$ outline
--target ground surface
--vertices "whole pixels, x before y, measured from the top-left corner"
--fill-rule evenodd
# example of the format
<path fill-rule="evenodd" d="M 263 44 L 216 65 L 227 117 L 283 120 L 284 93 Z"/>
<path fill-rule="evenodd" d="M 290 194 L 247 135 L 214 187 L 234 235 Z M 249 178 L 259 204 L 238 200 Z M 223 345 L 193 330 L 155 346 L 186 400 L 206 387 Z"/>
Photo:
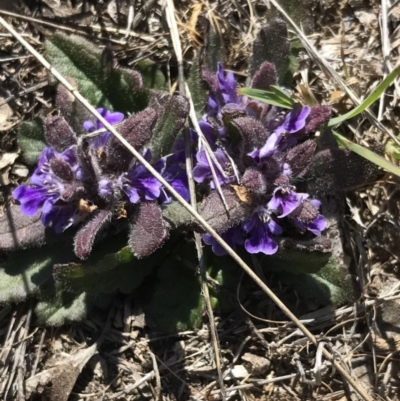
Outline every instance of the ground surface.
<path fill-rule="evenodd" d="M 166 337 L 147 328 L 142 314 L 131 297 L 120 296 L 109 314 L 95 312 L 81 323 L 57 328 L 45 328 L 37 325 L 31 309 L 34 301 L 12 306 L 0 306 L 0 399 L 22 400 L 29 396 L 23 382 L 41 372 L 52 377 L 53 387 L 41 398 L 53 401 L 68 400 L 126 400 L 149 399 L 174 400 L 216 400 L 221 398 L 207 323 L 200 329 Z M 400 400 L 399 354 L 400 346 L 400 305 L 398 301 L 400 247 L 398 179 L 386 173 L 382 178 L 348 194 L 347 226 L 350 257 L 361 295 L 356 304 L 344 306 L 336 310 L 318 310 L 306 323 L 324 346 L 335 350 L 337 357 L 375 400 Z M 228 400 L 355 400 L 360 399 L 291 322 L 285 318 L 261 291 L 254 291 L 248 305 L 258 304 L 256 320 L 240 309 L 230 315 L 216 317 Z M 21 2 L 0 0 L 1 15 L 39 51 L 43 50 L 43 41 L 58 28 L 96 38 L 99 47 L 110 42 L 119 63 L 130 65 L 140 58 L 149 57 L 170 71 L 171 85 L 175 85 L 176 62 L 161 2 L 112 0 L 96 4 L 51 0 Z M 364 98 L 396 63 L 400 41 L 400 6 L 395 3 L 387 10 L 380 2 L 372 0 L 310 1 L 305 2 L 287 1 L 281 3 L 304 29 L 310 40 L 317 48 L 319 57 L 324 57 L 357 96 Z M 0 27 L 0 209 L 7 205 L 12 188 L 28 176 L 28 170 L 19 160 L 15 140 L 15 128 L 20 121 L 48 115 L 54 109 L 52 88 L 46 70 Z M 206 15 L 216 23 L 224 39 L 226 58 L 225 66 L 244 79 L 251 42 L 259 28 L 275 12 L 273 5 L 263 1 L 239 0 L 194 3 L 189 1 L 175 1 L 186 69 L 202 42 L 197 23 L 199 15 Z M 302 50 L 296 80 L 298 93 L 310 92 L 320 102 L 333 105 L 337 112 L 342 113 L 352 107 L 352 102 L 334 78 L 320 67 L 315 57 Z M 387 129 L 397 135 L 399 91 L 393 87 L 372 109 L 378 119 L 353 121 L 342 131 L 362 144 L 383 144 L 389 137 L 376 128 L 374 121 L 381 121 Z M 133 29 L 129 32 L 117 33 L 116 28 L 125 30 L 129 13 L 129 3 L 134 5 Z M 98 354 L 92 357 L 92 345 L 102 333 L 104 326 L 108 328 Z M 283 298 L 291 291 L 276 285 L 275 291 Z M 75 384 L 79 369 L 71 366 L 84 367 Z M 380 23 L 382 15 L 389 19 Z"/>

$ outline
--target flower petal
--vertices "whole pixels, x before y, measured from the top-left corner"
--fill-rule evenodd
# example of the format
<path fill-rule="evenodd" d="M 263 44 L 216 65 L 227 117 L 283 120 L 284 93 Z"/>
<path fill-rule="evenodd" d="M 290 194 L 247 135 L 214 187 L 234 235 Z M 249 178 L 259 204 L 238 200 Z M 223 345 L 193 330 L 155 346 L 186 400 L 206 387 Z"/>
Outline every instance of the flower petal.
<path fill-rule="evenodd" d="M 137 189 L 132 187 L 128 187 L 130 188 L 126 188 L 125 191 L 128 196 L 130 202 L 133 204 L 137 203 L 140 199 L 140 197 Z"/>
<path fill-rule="evenodd" d="M 324 216 L 320 215 L 316 217 L 316 218 L 313 222 L 308 224 L 307 226 L 307 230 L 311 232 L 315 235 L 317 236 L 321 236 L 321 232 L 327 227 L 327 221 Z"/>
<path fill-rule="evenodd" d="M 264 158 L 270 156 L 276 151 L 280 141 L 282 137 L 281 135 L 276 133 L 272 133 L 268 138 L 264 146 L 260 149 L 259 156 L 260 158 Z"/>
<path fill-rule="evenodd" d="M 273 235 L 281 235 L 283 231 L 282 227 L 277 224 L 273 219 L 269 219 L 271 220 L 267 223 L 270 231 Z"/>
<path fill-rule="evenodd" d="M 46 196 L 42 189 L 38 188 L 31 188 L 24 185 L 19 185 L 13 192 L 13 197 L 21 203 L 21 209 L 24 214 L 28 216 L 33 216 L 37 213 L 40 206 L 45 202 Z"/>
<path fill-rule="evenodd" d="M 85 131 L 89 133 L 95 131 L 96 129 L 96 128 L 93 122 L 91 121 L 84 121 L 83 123 L 83 127 L 85 130 Z"/>
<path fill-rule="evenodd" d="M 277 252 L 278 246 L 276 242 L 270 238 L 266 232 L 264 235 L 253 235 L 245 241 L 245 248 L 249 253 L 254 254 L 259 253 L 263 253 L 267 255 L 271 255 Z"/>
<path fill-rule="evenodd" d="M 105 117 L 106 120 L 109 124 L 114 125 L 120 123 L 124 118 L 124 114 L 119 112 L 109 112 Z"/>

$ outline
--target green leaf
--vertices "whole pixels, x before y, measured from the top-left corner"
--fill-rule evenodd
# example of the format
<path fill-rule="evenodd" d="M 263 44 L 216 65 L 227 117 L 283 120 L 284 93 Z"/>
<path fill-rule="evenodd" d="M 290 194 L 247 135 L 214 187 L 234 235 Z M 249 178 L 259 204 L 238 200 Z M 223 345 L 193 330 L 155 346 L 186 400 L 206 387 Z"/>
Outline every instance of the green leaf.
<path fill-rule="evenodd" d="M 203 320 L 205 304 L 202 292 L 201 280 L 196 271 L 198 264 L 194 241 L 180 240 L 172 251 L 171 257 L 164 265 L 159 268 L 157 275 L 157 281 L 150 292 L 154 295 L 146 308 L 146 316 L 154 323 L 157 330 L 170 333 L 199 327 Z M 212 307 L 224 312 L 230 311 L 237 306 L 236 293 L 237 284 L 242 272 L 236 263 L 229 257 L 218 257 L 214 255 L 210 247 L 205 247 L 205 257 L 208 275 L 220 285 L 209 284 L 210 299 Z"/>
<path fill-rule="evenodd" d="M 275 85 L 272 85 L 270 86 L 271 90 L 272 94 L 273 93 L 279 98 L 283 101 L 293 106 L 294 105 L 294 101 L 286 91 L 280 87 Z"/>
<path fill-rule="evenodd" d="M 148 98 L 148 90 L 140 88 L 140 82 L 133 82 L 133 77 L 127 70 L 117 69 L 105 70 L 100 52 L 95 45 L 78 36 L 67 36 L 58 32 L 46 41 L 46 56 L 50 63 L 64 76 L 74 78 L 77 82 L 80 93 L 94 106 L 100 106 L 125 113 L 143 110 L 147 106 Z M 144 85 L 149 88 L 160 84 L 160 74 L 154 65 L 145 65 L 141 64 L 137 66 L 145 72 Z"/>
<path fill-rule="evenodd" d="M 126 293 L 131 291 L 139 286 L 145 278 L 151 273 L 153 268 L 161 263 L 168 251 L 166 247 L 144 259 L 136 259 L 128 246 L 127 246 L 114 253 L 102 254 L 94 252 L 89 261 L 85 262 L 64 264 L 55 266 L 55 280 L 61 284 L 63 289 L 77 293 L 81 292 L 85 292 L 89 294 L 106 293 L 111 293 L 119 290 Z"/>
<path fill-rule="evenodd" d="M 148 89 L 165 90 L 167 89 L 165 77 L 161 71 L 158 65 L 149 59 L 145 59 L 140 61 L 135 64 L 135 69 L 142 74 L 144 87 Z"/>
<path fill-rule="evenodd" d="M 37 249 L 31 249 L 13 252 L 9 255 L 7 260 L 0 265 L 0 304 L 21 301 L 30 296 L 38 293 L 43 285 L 52 280 L 52 268 L 55 263 L 62 263 L 74 259 L 72 248 L 72 244 L 57 244 L 57 252 L 54 252 L 54 246 L 47 246 Z"/>
<path fill-rule="evenodd" d="M 308 274 L 304 273 L 298 274 L 287 273 L 283 274 L 279 274 L 280 281 L 292 285 L 299 294 L 300 298 L 310 300 L 319 307 L 324 307 L 329 305 L 338 306 L 354 301 L 356 298 L 356 293 L 354 289 L 353 280 L 344 267 L 340 267 L 334 263 L 329 263 L 317 274 Z"/>
<path fill-rule="evenodd" d="M 35 308 L 35 312 L 38 318 L 40 324 L 51 326 L 60 326 L 68 322 L 79 321 L 85 318 L 93 302 L 93 298 L 89 297 L 86 293 L 76 294 L 71 294 L 61 290 L 62 289 L 57 289 L 53 298 L 52 298 L 38 302 Z"/>
<path fill-rule="evenodd" d="M 187 82 L 192 98 L 194 106 L 196 112 L 198 117 L 200 118 L 204 111 L 207 103 L 207 99 L 209 91 L 209 88 L 202 78 L 202 60 L 199 54 L 194 60 L 191 68 Z"/>
<path fill-rule="evenodd" d="M 185 266 L 184 262 L 174 259 L 170 259 L 167 263 L 160 267 L 158 271 L 157 278 L 152 298 L 146 308 L 146 316 L 151 318 L 155 323 L 155 327 L 158 331 L 171 333 L 199 327 L 202 321 L 202 314 L 204 307 L 204 302 L 201 293 L 201 285 L 200 280 L 193 270 Z M 195 247 L 190 247 L 193 251 Z"/>
<path fill-rule="evenodd" d="M 361 156 L 380 167 L 400 177 L 400 167 L 399 167 L 387 160 L 383 157 L 378 155 L 370 150 L 364 147 L 349 140 L 338 133 L 334 131 L 331 131 L 339 144 L 340 145 L 352 151 Z"/>
<path fill-rule="evenodd" d="M 207 21 L 206 31 L 205 34 L 207 38 L 206 47 L 207 68 L 211 71 L 217 72 L 218 66 L 218 62 L 222 62 L 222 60 L 225 60 L 224 53 L 224 44 L 221 37 L 220 33 L 216 30 L 211 22 Z"/>
<path fill-rule="evenodd" d="M 169 153 L 176 138 L 184 125 L 184 124 L 189 113 L 189 104 L 186 98 L 181 95 L 177 94 L 170 96 L 166 94 L 166 96 L 169 100 L 159 109 L 157 111 L 159 115 L 156 127 L 155 126 L 153 136 L 146 147 L 150 149 L 152 154 L 153 160 L 158 160 Z M 156 96 L 163 96 L 162 92 L 159 92 Z"/>
<path fill-rule="evenodd" d="M 234 260 L 229 256 L 217 256 L 213 254 L 210 247 L 204 249 L 207 255 L 206 260 L 208 261 L 207 274 L 219 283 L 219 287 L 214 287 L 209 284 L 209 291 L 213 308 L 223 312 L 229 312 L 238 305 L 237 297 L 236 295 L 237 287 L 242 271 Z"/>
<path fill-rule="evenodd" d="M 279 239 L 279 248 L 278 252 L 263 259 L 263 267 L 269 271 L 279 271 L 284 270 L 288 272 L 299 274 L 300 273 L 315 273 L 321 270 L 323 267 L 332 262 L 331 244 L 323 238 L 306 241 L 301 241 L 289 238 Z"/>
<path fill-rule="evenodd" d="M 385 154 L 389 156 L 391 160 L 395 161 L 397 164 L 400 160 L 400 146 L 396 144 L 393 140 L 390 140 L 386 143 L 385 148 Z"/>
<path fill-rule="evenodd" d="M 273 91 L 267 91 L 258 89 L 250 88 L 239 88 L 238 93 L 246 96 L 255 100 L 269 104 L 279 107 L 287 109 L 292 109 L 294 105 L 294 101 L 290 97 L 290 96 L 281 89 L 276 86 L 271 86 L 273 89 Z"/>
<path fill-rule="evenodd" d="M 188 212 L 186 208 L 182 206 L 179 202 L 173 201 L 168 204 L 164 205 L 162 208 L 163 217 L 165 221 L 167 221 L 171 228 L 175 229 L 183 225 L 189 224 L 192 220 L 192 215 Z"/>
<path fill-rule="evenodd" d="M 361 113 L 374 103 L 383 94 L 386 89 L 396 78 L 400 73 L 400 65 L 392 71 L 381 83 L 361 104 L 349 112 L 345 114 L 331 119 L 328 123 L 328 127 L 335 126 L 343 122 L 356 116 Z"/>
<path fill-rule="evenodd" d="M 24 161 L 29 165 L 35 165 L 38 161 L 41 153 L 45 146 L 46 146 L 44 134 L 45 132 L 45 128 L 44 121 L 39 117 L 37 117 L 30 122 L 24 122 L 19 125 L 17 133 L 17 138 L 18 144 L 22 152 L 22 156 Z"/>

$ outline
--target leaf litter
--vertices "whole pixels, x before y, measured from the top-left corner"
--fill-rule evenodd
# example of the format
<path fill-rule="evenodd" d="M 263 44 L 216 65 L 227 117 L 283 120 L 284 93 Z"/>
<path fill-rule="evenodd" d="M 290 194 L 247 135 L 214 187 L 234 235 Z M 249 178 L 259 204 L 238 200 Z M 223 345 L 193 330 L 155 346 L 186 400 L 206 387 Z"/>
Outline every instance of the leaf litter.
<path fill-rule="evenodd" d="M 268 276 L 269 283 L 277 294 L 300 315 L 309 328 L 315 330 L 322 345 L 334 349 L 347 364 L 353 376 L 377 399 L 399 400 L 398 358 L 400 318 L 399 287 L 399 217 L 400 200 L 397 177 L 385 173 L 376 181 L 348 193 L 347 200 L 350 207 L 344 221 L 347 261 L 357 279 L 360 292 L 359 301 L 353 305 L 320 309 L 312 301 L 299 298 L 288 286 Z M 207 325 L 167 337 L 156 332 L 149 321 L 138 326 L 134 321 L 143 321 L 139 296 L 117 297 L 115 308 L 98 354 L 97 362 L 81 366 L 71 381 L 65 380 L 65 399 L 75 400 L 92 399 L 221 399 Z M 219 333 L 227 399 L 267 400 L 271 399 L 306 400 L 358 399 L 321 355 L 266 296 L 255 289 L 241 309 L 229 315 L 217 314 L 216 323 Z M 114 1 L 94 7 L 87 2 L 21 2 L 15 5 L 7 3 L 3 9 L 36 19 L 28 23 L 17 17 L 8 17 L 17 31 L 23 34 L 39 51 L 43 51 L 43 39 L 55 29 L 43 22 L 53 22 L 56 27 L 62 22 L 96 40 L 101 49 L 110 38 L 117 60 L 128 63 L 147 56 L 168 69 L 173 80 L 176 62 L 160 2 L 139 1 L 133 6 L 134 23 L 128 26 L 130 10 L 127 2 Z M 82 352 L 86 354 L 101 335 L 108 313 L 98 310 L 80 324 L 51 329 L 40 326 L 32 314 L 32 302 L 0 307 L 0 398 L 22 400 L 26 398 L 36 378 L 48 375 L 47 390 L 51 401 L 62 399 L 59 393 L 51 394 L 51 382 L 58 382 L 53 366 L 73 366 L 62 364 Z M 297 14 L 297 22 L 303 24 L 310 40 L 318 50 L 318 57 L 324 57 L 354 92 L 365 99 L 390 71 L 390 63 L 385 62 L 381 36 L 381 3 L 377 1 L 340 0 L 309 3 L 311 12 L 305 17 Z M 1 200 L 4 205 L 9 202 L 10 189 L 26 177 L 28 168 L 21 162 L 15 141 L 16 125 L 19 121 L 47 115 L 52 111 L 52 90 L 48 85 L 48 75 L 19 44 L 0 29 L 0 44 L 3 94 L 0 103 Z M 272 3 L 261 1 L 251 2 L 242 0 L 194 3 L 182 0 L 176 7 L 186 70 L 190 65 L 201 38 L 199 16 L 204 13 L 213 21 L 223 41 L 228 69 L 245 78 L 250 45 L 257 31 L 273 11 Z M 297 88 L 304 88 L 309 95 L 334 107 L 340 115 L 353 107 L 352 101 L 306 52 L 300 51 L 296 78 Z M 382 145 L 390 139 L 364 118 L 360 117 L 341 128 L 352 140 L 382 152 Z M 387 130 L 397 136 L 399 107 L 396 86 L 392 87 L 373 110 Z M 388 9 L 389 61 L 395 67 L 399 40 L 398 12 L 395 4 Z M 239 284 L 252 288 L 252 283 L 245 279 Z M 279 2 L 284 7 L 290 7 L 290 2 Z M 117 34 L 118 29 L 125 31 L 125 37 Z M 243 310 L 255 315 L 252 320 Z M 116 12 L 121 5 L 121 16 Z"/>

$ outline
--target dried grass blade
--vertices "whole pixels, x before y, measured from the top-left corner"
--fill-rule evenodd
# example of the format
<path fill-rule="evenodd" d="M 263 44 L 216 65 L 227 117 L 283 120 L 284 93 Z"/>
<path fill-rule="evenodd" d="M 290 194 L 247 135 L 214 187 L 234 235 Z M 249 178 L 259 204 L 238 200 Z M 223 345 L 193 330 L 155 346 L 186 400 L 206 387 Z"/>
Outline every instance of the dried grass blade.
<path fill-rule="evenodd" d="M 194 233 L 196 247 L 200 270 L 200 274 L 202 286 L 202 291 L 205 301 L 214 353 L 215 362 L 218 374 L 220 388 L 223 401 L 226 401 L 226 392 L 222 374 L 221 353 L 219 339 L 209 292 L 206 268 L 200 233 Z M 174 49 L 179 63 L 179 86 L 182 93 L 186 94 L 190 93 L 189 89 L 185 82 L 183 71 L 183 65 L 182 50 L 177 23 L 175 16 L 175 8 L 172 0 L 167 0 L 166 5 L 166 13 L 167 21 L 169 26 Z M 192 166 L 188 134 L 185 137 L 185 145 L 186 163 L 190 185 L 190 193 L 191 205 L 194 210 L 197 208 L 197 203 L 192 170 Z M 221 190 L 208 150 L 205 148 L 207 160 L 210 166 L 213 177 L 218 189 L 221 194 L 224 201 L 226 203 Z M 196 116 L 191 111 L 190 116 L 197 126 L 198 124 Z M 194 105 L 192 101 L 190 103 L 190 111 L 194 110 Z"/>

